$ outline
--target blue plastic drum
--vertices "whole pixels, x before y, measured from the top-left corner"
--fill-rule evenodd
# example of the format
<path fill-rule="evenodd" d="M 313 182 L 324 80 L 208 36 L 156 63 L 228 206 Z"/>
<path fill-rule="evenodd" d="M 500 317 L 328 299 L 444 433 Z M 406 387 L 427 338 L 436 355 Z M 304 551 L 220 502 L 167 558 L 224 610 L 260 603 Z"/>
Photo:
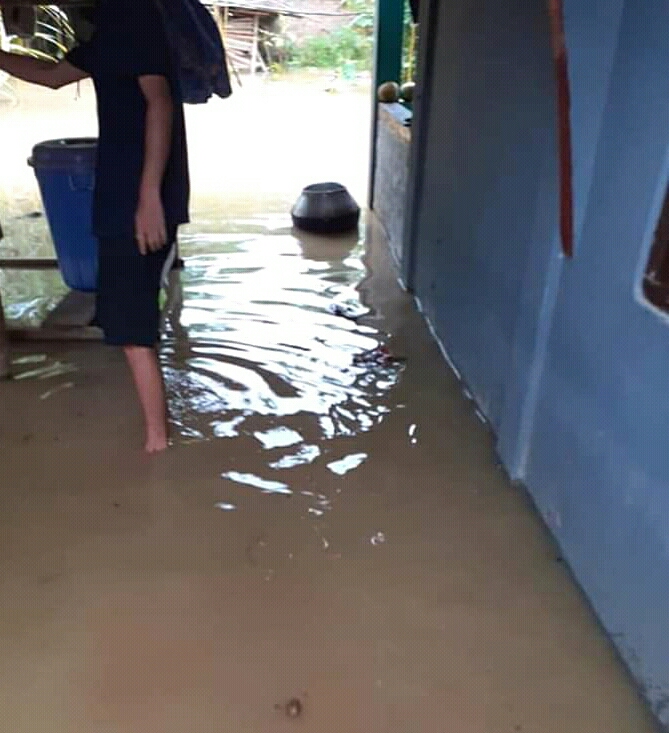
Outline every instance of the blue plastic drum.
<path fill-rule="evenodd" d="M 28 162 L 34 169 L 38 183 L 61 274 L 68 287 L 74 290 L 92 292 L 96 290 L 98 261 L 97 252 L 97 241 L 92 232 L 92 211 L 97 145 L 97 138 L 74 138 L 46 141 L 36 145 Z"/>

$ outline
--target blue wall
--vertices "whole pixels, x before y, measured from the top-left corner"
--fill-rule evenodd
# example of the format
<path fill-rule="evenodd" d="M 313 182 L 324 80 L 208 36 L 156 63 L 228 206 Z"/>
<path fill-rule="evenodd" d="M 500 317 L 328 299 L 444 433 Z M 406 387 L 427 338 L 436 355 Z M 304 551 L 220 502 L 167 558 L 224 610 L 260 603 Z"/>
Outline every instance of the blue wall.
<path fill-rule="evenodd" d="M 430 88 L 422 91 L 415 121 L 424 144 L 424 165 L 412 175 L 422 186 L 405 252 L 407 279 L 435 331 L 498 435 L 498 450 L 513 477 L 525 482 L 594 606 L 662 721 L 669 726 L 669 320 L 644 303 L 641 279 L 669 177 L 669 4 L 664 0 L 564 0 L 570 68 L 577 245 L 574 260 L 563 260 L 559 247 L 555 89 L 546 0 L 464 0 L 438 5 L 434 46 L 423 53 L 432 73 Z"/>

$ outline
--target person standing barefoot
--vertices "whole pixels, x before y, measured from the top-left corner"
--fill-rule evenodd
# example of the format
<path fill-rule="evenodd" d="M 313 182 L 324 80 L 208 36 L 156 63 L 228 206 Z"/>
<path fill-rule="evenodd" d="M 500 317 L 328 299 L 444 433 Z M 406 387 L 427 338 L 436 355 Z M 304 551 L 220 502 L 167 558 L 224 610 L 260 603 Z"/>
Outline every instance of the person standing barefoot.
<path fill-rule="evenodd" d="M 58 64 L 0 51 L 0 69 L 20 79 L 54 89 L 91 77 L 96 91 L 99 130 L 93 212 L 94 233 L 98 241 L 99 267 L 96 300 L 96 323 L 102 328 L 106 343 L 123 349 L 132 374 L 145 423 L 145 450 L 152 454 L 168 447 L 168 427 L 166 397 L 157 351 L 160 319 L 159 292 L 167 269 L 174 259 L 178 226 L 189 221 L 188 209 L 190 189 L 183 105 L 160 12 L 153 0 L 100 0 L 96 13 L 96 30 L 91 40 L 78 45 Z"/>

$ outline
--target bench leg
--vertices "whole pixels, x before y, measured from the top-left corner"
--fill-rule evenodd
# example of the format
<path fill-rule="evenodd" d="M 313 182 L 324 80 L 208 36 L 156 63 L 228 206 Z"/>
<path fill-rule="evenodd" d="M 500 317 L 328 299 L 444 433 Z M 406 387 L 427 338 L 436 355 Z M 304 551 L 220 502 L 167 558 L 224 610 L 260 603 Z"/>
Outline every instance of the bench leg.
<path fill-rule="evenodd" d="M 1 294 L 0 295 L 0 378 L 5 378 L 9 376 L 10 372 L 10 365 L 9 346 Z"/>

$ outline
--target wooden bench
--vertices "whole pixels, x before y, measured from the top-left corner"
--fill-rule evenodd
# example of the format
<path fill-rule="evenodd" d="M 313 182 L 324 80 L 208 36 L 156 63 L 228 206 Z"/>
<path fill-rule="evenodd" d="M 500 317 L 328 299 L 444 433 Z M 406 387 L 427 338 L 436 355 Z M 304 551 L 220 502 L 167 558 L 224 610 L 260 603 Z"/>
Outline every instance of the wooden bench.
<path fill-rule="evenodd" d="M 0 378 L 6 378 L 11 376 L 10 346 L 12 341 L 101 341 L 103 337 L 101 329 L 90 325 L 95 313 L 95 294 L 76 291 L 69 291 L 38 326 L 27 326 L 8 323 L 5 315 L 0 292 Z M 181 273 L 185 263 L 179 258 L 170 274 L 167 289 L 167 299 L 161 315 L 161 329 L 164 327 L 167 319 L 171 320 L 180 309 L 182 296 Z M 12 258 L 0 259 L 0 270 L 24 269 L 57 269 L 58 265 L 57 260 L 44 258 L 26 259 Z"/>
<path fill-rule="evenodd" d="M 0 296 L 0 378 L 11 377 L 10 360 L 11 342 L 18 341 L 101 340 L 102 336 L 100 329 L 89 325 L 94 315 L 95 295 L 91 293 L 84 293 L 70 290 L 47 316 L 42 323 L 36 326 L 14 324 L 8 321 L 5 316 L 1 292 Z M 30 259 L 8 258 L 0 260 L 0 270 L 54 269 L 58 267 L 56 260 L 42 258 Z"/>

